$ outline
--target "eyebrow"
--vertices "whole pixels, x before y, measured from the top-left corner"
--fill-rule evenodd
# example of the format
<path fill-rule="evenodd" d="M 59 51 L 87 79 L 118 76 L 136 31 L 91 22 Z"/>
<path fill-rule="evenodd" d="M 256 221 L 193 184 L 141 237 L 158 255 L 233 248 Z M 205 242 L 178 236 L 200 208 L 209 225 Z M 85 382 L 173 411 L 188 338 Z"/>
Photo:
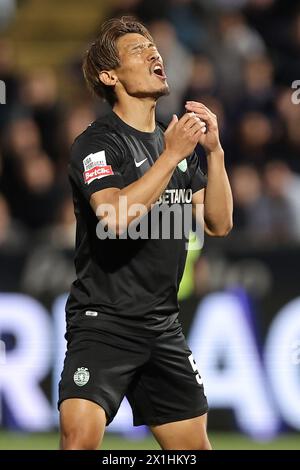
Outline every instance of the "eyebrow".
<path fill-rule="evenodd" d="M 143 43 L 135 43 L 128 46 L 129 48 L 129 49 L 133 50 L 138 48 L 141 47 L 152 47 L 152 46 L 156 47 L 154 43 L 150 42 L 145 42 Z"/>

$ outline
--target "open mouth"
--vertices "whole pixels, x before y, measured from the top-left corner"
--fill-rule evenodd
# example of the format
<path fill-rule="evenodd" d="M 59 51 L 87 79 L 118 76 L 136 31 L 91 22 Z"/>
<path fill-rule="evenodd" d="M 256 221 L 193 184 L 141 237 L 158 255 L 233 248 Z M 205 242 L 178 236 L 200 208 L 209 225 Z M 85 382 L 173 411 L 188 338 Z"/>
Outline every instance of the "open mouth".
<path fill-rule="evenodd" d="M 162 79 L 166 79 L 166 76 L 163 69 L 162 65 L 158 64 L 156 64 L 152 69 L 152 73 L 156 75 L 157 76 Z"/>

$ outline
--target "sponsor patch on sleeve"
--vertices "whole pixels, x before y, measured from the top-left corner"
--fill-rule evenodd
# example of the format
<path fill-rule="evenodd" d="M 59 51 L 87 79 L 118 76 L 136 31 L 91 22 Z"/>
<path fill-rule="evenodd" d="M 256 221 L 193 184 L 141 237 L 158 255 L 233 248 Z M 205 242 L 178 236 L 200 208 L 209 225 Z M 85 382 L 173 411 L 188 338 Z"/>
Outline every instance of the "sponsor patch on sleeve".
<path fill-rule="evenodd" d="M 103 150 L 96 153 L 92 153 L 85 157 L 83 161 L 84 171 L 90 170 L 92 168 L 96 166 L 108 165 L 106 160 L 105 151 Z"/>
<path fill-rule="evenodd" d="M 84 171 L 83 175 L 85 184 L 89 184 L 96 179 L 100 179 L 106 176 L 112 175 L 114 174 L 111 165 L 107 165 L 106 156 L 104 150 L 93 154 L 89 154 L 83 161 Z"/>
<path fill-rule="evenodd" d="M 110 165 L 103 165 L 99 166 L 96 166 L 84 172 L 84 183 L 89 184 L 96 179 L 99 179 L 106 176 L 112 175 L 114 174 Z"/>

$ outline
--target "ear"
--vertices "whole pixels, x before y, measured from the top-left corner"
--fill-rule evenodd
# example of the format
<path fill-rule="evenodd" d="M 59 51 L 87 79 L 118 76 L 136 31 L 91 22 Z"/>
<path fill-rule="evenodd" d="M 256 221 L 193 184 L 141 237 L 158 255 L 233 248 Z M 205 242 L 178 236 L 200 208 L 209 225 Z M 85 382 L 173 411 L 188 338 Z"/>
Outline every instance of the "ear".
<path fill-rule="evenodd" d="M 112 86 L 116 85 L 117 81 L 118 81 L 117 76 L 113 70 L 109 70 L 111 71 L 101 71 L 99 75 L 99 78 L 102 83 L 108 86 Z"/>

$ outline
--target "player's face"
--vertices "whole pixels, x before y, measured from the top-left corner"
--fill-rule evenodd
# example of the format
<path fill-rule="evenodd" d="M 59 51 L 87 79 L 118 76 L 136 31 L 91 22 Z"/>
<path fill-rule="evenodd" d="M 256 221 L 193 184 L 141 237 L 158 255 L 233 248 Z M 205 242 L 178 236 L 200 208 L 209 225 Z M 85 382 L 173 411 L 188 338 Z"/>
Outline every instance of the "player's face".
<path fill-rule="evenodd" d="M 120 65 L 116 70 L 120 85 L 127 94 L 138 97 L 149 97 L 158 98 L 169 93 L 169 89 L 165 73 L 162 59 L 156 48 L 156 46 L 143 36 L 135 33 L 131 33 L 123 36 L 118 39 L 117 44 L 120 60 Z"/>

